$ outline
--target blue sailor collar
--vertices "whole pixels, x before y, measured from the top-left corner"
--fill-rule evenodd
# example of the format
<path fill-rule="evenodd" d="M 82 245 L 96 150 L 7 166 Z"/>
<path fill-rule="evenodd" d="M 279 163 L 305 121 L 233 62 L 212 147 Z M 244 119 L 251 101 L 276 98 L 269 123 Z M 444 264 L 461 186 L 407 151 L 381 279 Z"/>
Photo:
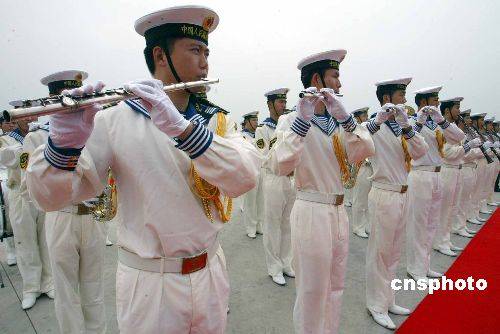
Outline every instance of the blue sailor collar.
<path fill-rule="evenodd" d="M 396 121 L 388 120 L 385 123 L 396 137 L 399 137 L 402 133 L 402 129 L 399 124 Z"/>
<path fill-rule="evenodd" d="M 329 136 L 331 136 L 337 127 L 338 125 L 337 121 L 327 113 L 324 114 L 326 115 L 314 115 L 311 120 L 311 122 L 315 125 L 324 133 Z"/>
<path fill-rule="evenodd" d="M 248 134 L 253 138 L 255 138 L 255 132 L 252 132 L 246 129 L 244 129 L 241 131 Z"/>
<path fill-rule="evenodd" d="M 269 117 L 265 119 L 261 124 L 262 125 L 266 125 L 273 129 L 276 129 L 277 122 L 273 119 Z"/>
<path fill-rule="evenodd" d="M 439 125 L 435 122 L 429 117 L 425 123 L 425 124 L 430 130 L 434 131 L 438 126 Z"/>
<path fill-rule="evenodd" d="M 14 130 L 9 132 L 8 135 L 13 138 L 17 141 L 23 144 L 24 138 L 21 133 L 19 129 L 17 128 Z"/>
<path fill-rule="evenodd" d="M 186 111 L 182 114 L 185 119 L 192 122 L 196 122 L 202 124 L 207 125 L 210 119 L 216 112 L 217 108 L 206 106 L 197 105 L 190 100 Z M 150 119 L 151 116 L 146 108 L 140 103 L 140 99 L 131 99 L 124 102 L 135 111 L 141 114 Z M 207 113 L 212 111 L 212 114 Z M 206 110 L 210 108 L 210 110 Z"/>

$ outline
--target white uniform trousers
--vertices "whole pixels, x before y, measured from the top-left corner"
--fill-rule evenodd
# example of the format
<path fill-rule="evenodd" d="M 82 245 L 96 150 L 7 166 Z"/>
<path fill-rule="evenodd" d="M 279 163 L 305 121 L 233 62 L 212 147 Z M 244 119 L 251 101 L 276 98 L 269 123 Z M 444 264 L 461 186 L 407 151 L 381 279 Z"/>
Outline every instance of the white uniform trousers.
<path fill-rule="evenodd" d="M 10 222 L 9 213 L 9 205 L 8 198 L 9 194 L 9 189 L 6 185 L 6 181 L 0 181 L 0 182 L 2 189 L 3 196 L 4 202 L 4 208 L 6 223 L 5 221 L 6 232 L 12 232 L 12 227 Z M 5 247 L 7 255 L 8 254 L 14 254 L 15 256 L 15 246 L 14 237 L 4 238 Z M 2 218 L 4 217 L 0 217 L 0 223 Z"/>
<path fill-rule="evenodd" d="M 52 278 L 52 273 L 47 245 L 45 226 L 44 222 L 45 218 L 45 213 L 37 209 L 32 202 L 25 200 L 19 193 L 18 189 L 10 189 L 9 194 L 9 215 L 13 230 L 16 249 L 17 264 L 23 280 L 23 294 L 28 293 L 46 293 L 54 289 Z"/>
<path fill-rule="evenodd" d="M 295 192 L 291 178 L 286 176 L 277 176 L 269 172 L 267 172 L 264 178 L 264 197 L 265 201 L 264 206 L 264 229 L 263 242 L 266 258 L 266 262 L 269 275 L 274 276 L 286 270 L 291 270 L 292 253 L 291 246 L 290 215 L 295 199 Z"/>
<path fill-rule="evenodd" d="M 468 214 L 470 210 L 471 202 L 471 196 L 473 192 L 475 185 L 475 168 L 469 167 L 463 167 L 462 172 L 462 182 L 461 186 L 459 185 L 458 205 L 457 210 L 457 215 L 456 219 L 452 222 L 452 230 L 455 232 L 466 232 L 466 221 L 470 218 Z"/>
<path fill-rule="evenodd" d="M 472 218 L 479 218 L 479 212 L 483 203 L 486 200 L 483 198 L 484 194 L 484 188 L 488 180 L 488 170 L 487 163 L 485 159 L 481 159 L 477 161 L 476 176 L 476 182 L 475 187 L 472 198 L 472 203 L 471 214 Z"/>
<path fill-rule="evenodd" d="M 293 262 L 296 274 L 296 299 L 293 314 L 294 326 L 297 334 L 312 333 L 317 334 L 338 333 L 340 319 L 342 299 L 348 252 L 349 234 L 348 217 L 343 205 L 335 206 L 296 199 L 291 216 L 292 232 Z"/>
<path fill-rule="evenodd" d="M 225 333 L 230 288 L 224 256 L 222 248 L 218 248 L 217 254 L 207 261 L 207 266 L 203 269 L 188 275 L 183 275 L 179 273 L 159 273 L 140 270 L 129 267 L 119 262 L 116 275 L 116 298 L 118 326 L 121 334 L 155 334 L 159 333 L 172 334 L 221 334 Z"/>
<path fill-rule="evenodd" d="M 443 187 L 443 197 L 440 215 L 440 222 L 434 241 L 434 248 L 451 250 L 451 236 L 452 222 L 457 218 L 458 212 L 460 190 L 463 186 L 463 176 L 462 169 L 451 168 L 444 166 L 441 171 Z"/>
<path fill-rule="evenodd" d="M 409 173 L 408 180 L 408 187 L 410 190 L 408 196 L 408 217 L 406 229 L 407 265 L 407 272 L 417 277 L 426 277 L 430 266 L 430 255 L 432 248 L 432 243 L 440 222 L 440 213 L 442 205 L 443 195 L 443 184 L 441 172 L 433 172 L 418 170 L 413 170 Z"/>
<path fill-rule="evenodd" d="M 55 311 L 61 333 L 106 333 L 106 322 L 104 300 L 104 257 L 106 232 L 104 224 L 95 222 L 92 215 L 80 215 L 64 212 L 50 212 L 46 214 L 47 239 L 52 267 L 55 290 Z"/>
<path fill-rule="evenodd" d="M 390 305 L 394 303 L 394 291 L 390 288 L 391 281 L 395 278 L 395 274 L 400 258 L 406 222 L 408 214 L 407 202 L 408 198 L 407 193 L 402 193 L 379 189 L 372 186 L 368 200 L 369 217 L 371 225 L 371 230 L 367 249 L 366 262 L 366 286 L 367 308 L 373 311 L 381 313 L 387 313 Z"/>
<path fill-rule="evenodd" d="M 365 232 L 369 234 L 370 230 L 368 215 L 368 195 L 370 191 L 371 187 L 371 182 L 368 178 L 372 174 L 371 168 L 363 165 L 359 169 L 355 185 L 352 189 L 352 225 L 352 229 L 354 233 L 361 233 Z"/>
<path fill-rule="evenodd" d="M 258 203 L 259 183 L 255 187 L 248 192 L 243 195 L 243 215 L 244 223 L 246 227 L 246 232 L 249 234 L 256 234 L 257 230 L 261 231 L 261 228 L 258 227 L 259 223 Z"/>

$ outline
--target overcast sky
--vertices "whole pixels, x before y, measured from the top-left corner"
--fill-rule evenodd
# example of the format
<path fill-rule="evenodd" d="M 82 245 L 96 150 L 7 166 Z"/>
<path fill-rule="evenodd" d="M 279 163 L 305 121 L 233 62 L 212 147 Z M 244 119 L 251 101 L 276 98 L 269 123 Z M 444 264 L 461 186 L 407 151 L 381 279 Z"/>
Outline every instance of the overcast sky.
<path fill-rule="evenodd" d="M 203 4 L 215 9 L 220 17 L 220 24 L 209 39 L 211 52 L 209 77 L 221 79 L 221 83 L 211 88 L 209 99 L 230 111 L 237 121 L 243 113 L 260 110 L 262 121 L 268 113 L 263 92 L 280 87 L 289 87 L 288 108 L 295 104 L 301 87 L 297 65 L 300 59 L 314 53 L 339 48 L 347 49 L 347 55 L 340 68 L 344 104 L 349 111 L 368 105 L 372 112 L 377 109 L 374 81 L 406 76 L 414 78 L 407 91 L 407 98 L 413 107 L 414 90 L 433 85 L 444 85 L 439 98 L 465 96 L 461 108 L 472 108 L 474 112 L 488 112 L 500 117 L 496 99 L 500 85 L 499 73 L 500 29 L 499 16 L 500 0 L 466 0 L 418 1 L 399 0 L 357 1 L 192 1 L 88 0 L 84 1 L 34 0 L 12 1 L 2 0 L 0 14 L 0 58 L 2 71 L 0 87 L 0 109 L 6 109 L 10 100 L 47 96 L 47 88 L 39 83 L 40 78 L 53 72 L 68 69 L 80 69 L 89 72 L 89 81 L 103 80 L 109 88 L 116 88 L 131 80 L 150 77 L 143 58 L 144 39 L 135 33 L 133 26 L 136 19 L 153 11 L 178 4 Z"/>

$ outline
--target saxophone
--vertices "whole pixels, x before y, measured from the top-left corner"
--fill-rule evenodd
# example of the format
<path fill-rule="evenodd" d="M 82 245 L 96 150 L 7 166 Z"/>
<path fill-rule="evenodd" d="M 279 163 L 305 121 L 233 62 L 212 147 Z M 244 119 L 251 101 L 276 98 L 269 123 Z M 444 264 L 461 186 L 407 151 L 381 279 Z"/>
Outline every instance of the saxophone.
<path fill-rule="evenodd" d="M 362 161 L 355 164 L 348 164 L 349 172 L 349 177 L 348 179 L 343 185 L 345 189 L 352 189 L 356 183 L 356 181 L 359 170 L 361 166 L 365 161 Z"/>
<path fill-rule="evenodd" d="M 95 221 L 99 222 L 104 223 L 111 220 L 116 216 L 117 210 L 117 191 L 115 181 L 110 168 L 109 168 L 108 173 L 108 180 L 107 185 L 104 190 L 102 194 L 98 196 L 96 200 L 93 203 L 92 213 Z"/>

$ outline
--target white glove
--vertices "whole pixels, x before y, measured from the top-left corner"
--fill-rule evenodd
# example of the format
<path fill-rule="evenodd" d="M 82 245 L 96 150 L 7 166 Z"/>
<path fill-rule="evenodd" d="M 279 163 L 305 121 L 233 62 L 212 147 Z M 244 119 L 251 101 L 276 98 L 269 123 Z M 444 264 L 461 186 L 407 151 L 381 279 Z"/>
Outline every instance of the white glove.
<path fill-rule="evenodd" d="M 445 120 L 440 111 L 437 107 L 432 106 L 428 108 L 429 112 L 430 115 L 433 121 L 439 124 L 440 123 L 441 123 Z"/>
<path fill-rule="evenodd" d="M 378 112 L 377 113 L 374 120 L 377 125 L 379 126 L 390 118 L 395 112 L 395 105 L 391 103 L 387 103 L 382 106 L 380 111 Z"/>
<path fill-rule="evenodd" d="M 500 148 L 500 142 L 498 141 L 497 140 L 494 144 L 494 148 Z"/>
<path fill-rule="evenodd" d="M 74 112 L 62 113 L 57 113 L 50 116 L 49 121 L 49 136 L 56 147 L 61 148 L 82 148 L 90 136 L 94 125 L 94 115 L 103 108 L 100 104 L 93 104 L 86 107 L 80 108 Z M 61 95 L 66 95 L 75 97 L 94 92 L 99 92 L 106 86 L 100 80 L 94 85 L 88 84 L 78 88 L 63 91 Z"/>
<path fill-rule="evenodd" d="M 325 98 L 322 96 L 305 96 L 298 101 L 297 108 L 298 117 L 307 123 L 309 123 L 312 118 L 314 114 L 316 105 Z M 313 94 L 318 92 L 316 87 L 310 87 L 304 90 L 312 94 Z"/>
<path fill-rule="evenodd" d="M 424 108 L 423 108 L 417 112 L 417 118 L 416 122 L 422 125 L 425 124 L 429 115 L 428 110 L 425 106 Z"/>
<path fill-rule="evenodd" d="M 468 142 L 468 144 L 471 149 L 480 147 L 482 144 L 482 143 L 481 139 L 477 138 L 476 138 L 472 139 L 472 140 Z"/>
<path fill-rule="evenodd" d="M 151 106 L 145 106 L 149 111 L 153 122 L 157 128 L 166 134 L 171 137 L 176 137 L 182 134 L 190 124 L 177 109 L 163 89 L 163 85 L 162 81 L 153 79 L 130 82 L 124 85 L 124 90 L 131 92 L 141 98 Z"/>
<path fill-rule="evenodd" d="M 491 143 L 489 142 L 484 142 L 482 146 L 486 151 L 488 149 L 491 148 Z"/>
<path fill-rule="evenodd" d="M 398 104 L 400 105 L 396 105 L 396 114 L 395 119 L 397 123 L 402 127 L 400 128 L 406 128 L 410 127 L 408 116 L 406 112 L 405 107 L 403 104 Z"/>
<path fill-rule="evenodd" d="M 329 114 L 340 123 L 344 122 L 351 116 L 345 109 L 341 102 L 336 98 L 334 90 L 330 88 L 322 88 L 320 91 L 324 97 L 323 101 L 322 101 L 325 105 Z"/>

